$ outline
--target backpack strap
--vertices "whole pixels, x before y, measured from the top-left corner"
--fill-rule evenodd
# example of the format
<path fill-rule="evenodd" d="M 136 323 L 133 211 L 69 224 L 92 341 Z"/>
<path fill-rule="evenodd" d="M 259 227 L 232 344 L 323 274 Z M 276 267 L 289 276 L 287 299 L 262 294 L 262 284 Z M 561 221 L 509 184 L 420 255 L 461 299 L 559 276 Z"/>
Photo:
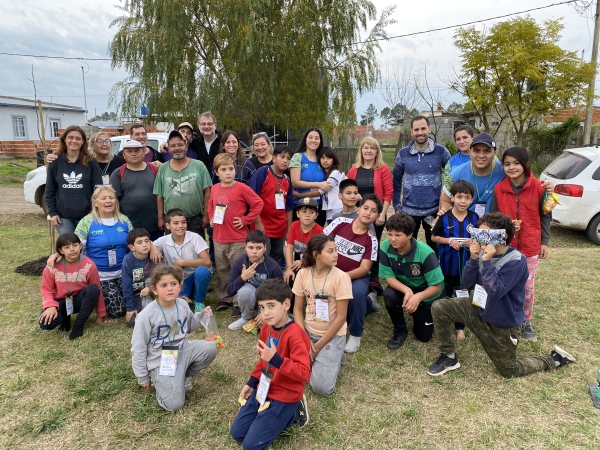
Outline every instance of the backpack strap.
<path fill-rule="evenodd" d="M 158 168 L 155 165 L 148 163 L 147 162 L 147 166 L 150 167 L 151 170 L 154 176 L 156 177 L 158 172 Z M 119 177 L 122 181 L 123 176 L 128 165 L 124 164 L 120 167 L 119 172 Z"/>

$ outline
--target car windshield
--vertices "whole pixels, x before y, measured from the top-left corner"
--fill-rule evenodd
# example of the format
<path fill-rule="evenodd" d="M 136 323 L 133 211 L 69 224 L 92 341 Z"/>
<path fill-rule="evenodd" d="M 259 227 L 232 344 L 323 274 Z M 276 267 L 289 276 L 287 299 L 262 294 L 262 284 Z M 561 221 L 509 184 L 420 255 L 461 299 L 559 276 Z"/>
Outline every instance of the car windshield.
<path fill-rule="evenodd" d="M 582 156 L 569 152 L 565 152 L 554 160 L 544 171 L 545 174 L 553 178 L 563 180 L 572 179 L 581 173 L 591 162 L 590 160 Z"/>

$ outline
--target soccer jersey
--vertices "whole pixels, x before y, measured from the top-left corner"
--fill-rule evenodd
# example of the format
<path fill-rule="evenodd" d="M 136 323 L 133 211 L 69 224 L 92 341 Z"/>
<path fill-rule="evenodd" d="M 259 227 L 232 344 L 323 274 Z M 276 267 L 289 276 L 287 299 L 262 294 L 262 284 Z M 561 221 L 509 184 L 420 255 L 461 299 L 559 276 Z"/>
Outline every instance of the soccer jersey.
<path fill-rule="evenodd" d="M 324 234 L 335 236 L 334 237 L 338 254 L 338 260 L 337 267 L 346 273 L 359 268 L 363 259 L 377 261 L 378 245 L 376 237 L 367 232 L 360 234 L 355 234 L 352 229 L 352 225 L 354 220 L 346 218 L 340 217 L 327 226 L 324 230 Z"/>
<path fill-rule="evenodd" d="M 454 216 L 451 209 L 436 221 L 432 231 L 432 235 L 447 238 L 462 238 L 469 239 L 470 235 L 468 231 L 469 227 L 476 227 L 478 217 L 473 211 L 467 211 L 467 216 L 461 221 Z M 464 247 L 457 251 L 448 244 L 439 244 L 439 257 L 441 269 L 445 276 L 459 276 L 470 255 L 469 249 Z"/>
<path fill-rule="evenodd" d="M 431 286 L 441 283 L 441 289 L 439 293 L 422 301 L 430 302 L 442 296 L 444 289 L 444 276 L 441 270 L 436 256 L 432 249 L 425 243 L 412 238 L 411 243 L 411 248 L 407 253 L 400 255 L 390 244 L 389 239 L 382 242 L 379 261 L 379 275 L 383 278 L 395 278 L 408 287 L 415 293 L 421 292 Z"/>

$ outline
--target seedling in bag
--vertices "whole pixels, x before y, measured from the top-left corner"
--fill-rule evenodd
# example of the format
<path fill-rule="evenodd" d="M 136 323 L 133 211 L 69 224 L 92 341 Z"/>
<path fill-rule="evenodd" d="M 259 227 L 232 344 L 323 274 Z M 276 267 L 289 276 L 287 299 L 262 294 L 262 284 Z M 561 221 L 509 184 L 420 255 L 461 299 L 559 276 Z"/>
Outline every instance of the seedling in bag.
<path fill-rule="evenodd" d="M 203 314 L 202 318 L 201 323 L 205 329 L 205 341 L 216 341 L 216 349 L 221 349 L 227 347 L 219 333 L 217 324 L 215 318 L 211 312 L 207 314 Z"/>

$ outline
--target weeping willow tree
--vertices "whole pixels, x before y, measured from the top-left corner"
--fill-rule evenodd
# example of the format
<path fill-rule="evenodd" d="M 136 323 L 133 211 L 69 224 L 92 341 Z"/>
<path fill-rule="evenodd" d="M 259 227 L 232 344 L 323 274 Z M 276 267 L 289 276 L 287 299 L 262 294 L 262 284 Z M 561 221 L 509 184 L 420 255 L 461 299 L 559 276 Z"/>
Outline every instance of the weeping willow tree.
<path fill-rule="evenodd" d="M 113 68 L 124 67 L 130 76 L 113 87 L 110 97 L 124 115 L 136 116 L 141 105 L 146 105 L 155 119 L 174 121 L 183 117 L 193 120 L 199 111 L 212 110 L 221 125 L 251 130 L 256 123 L 270 123 L 296 130 L 316 124 L 327 127 L 355 125 L 355 95 L 372 90 L 379 80 L 380 72 L 375 56 L 380 49 L 378 42 L 387 37 L 385 27 L 394 22 L 390 16 L 395 8 L 386 8 L 379 16 L 372 2 L 361 0 L 127 0 L 121 8 L 125 13 L 110 25 L 119 28 L 108 46 Z"/>

